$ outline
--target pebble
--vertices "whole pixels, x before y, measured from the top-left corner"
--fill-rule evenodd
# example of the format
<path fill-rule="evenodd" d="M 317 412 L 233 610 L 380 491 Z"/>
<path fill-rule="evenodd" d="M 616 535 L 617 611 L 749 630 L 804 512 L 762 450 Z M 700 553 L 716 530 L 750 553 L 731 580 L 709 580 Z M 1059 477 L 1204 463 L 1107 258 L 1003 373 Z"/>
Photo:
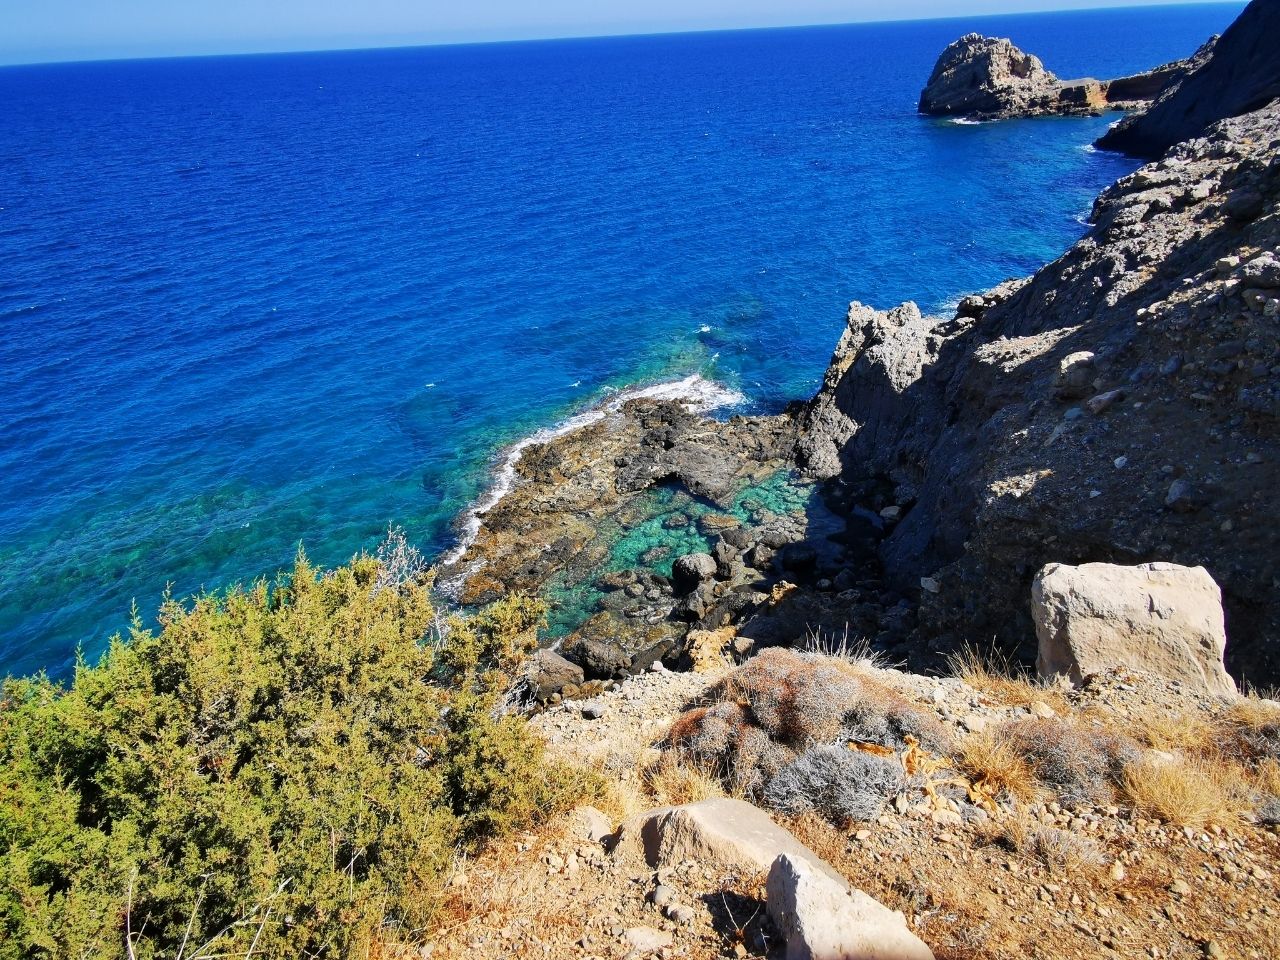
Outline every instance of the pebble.
<path fill-rule="evenodd" d="M 676 891 L 671 887 L 664 884 L 659 884 L 652 892 L 650 896 L 651 901 L 655 907 L 662 909 L 676 902 L 677 896 Z"/>

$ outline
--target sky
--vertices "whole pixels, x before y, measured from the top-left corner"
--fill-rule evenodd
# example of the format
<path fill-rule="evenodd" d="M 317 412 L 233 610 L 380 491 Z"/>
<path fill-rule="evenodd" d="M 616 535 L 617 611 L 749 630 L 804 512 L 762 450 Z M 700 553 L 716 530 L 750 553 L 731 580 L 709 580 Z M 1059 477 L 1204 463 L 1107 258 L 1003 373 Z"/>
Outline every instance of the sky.
<path fill-rule="evenodd" d="M 0 0 L 0 64 L 115 58 L 351 48 L 794 25 L 946 17 L 1057 9 L 1153 5 L 1167 0 L 826 0 L 475 0 Z"/>

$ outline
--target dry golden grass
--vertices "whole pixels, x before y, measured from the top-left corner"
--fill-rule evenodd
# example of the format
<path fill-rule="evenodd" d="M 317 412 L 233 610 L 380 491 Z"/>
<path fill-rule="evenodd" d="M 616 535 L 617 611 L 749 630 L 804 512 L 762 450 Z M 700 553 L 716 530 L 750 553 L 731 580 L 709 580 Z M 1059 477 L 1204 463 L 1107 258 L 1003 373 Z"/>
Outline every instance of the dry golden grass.
<path fill-rule="evenodd" d="M 1173 825 L 1200 828 L 1213 824 L 1226 828 L 1237 826 L 1249 807 L 1247 786 L 1238 768 L 1228 763 L 1201 758 L 1166 760 L 1148 757 L 1127 766 L 1122 777 L 1122 790 L 1135 809 Z"/>
<path fill-rule="evenodd" d="M 967 645 L 963 650 L 948 657 L 948 664 L 953 674 L 976 690 L 1001 704 L 1012 707 L 1029 707 L 1037 701 L 1047 704 L 1058 714 L 1065 715 L 1071 712 L 1071 705 L 1057 687 L 1028 674 L 1024 669 L 996 650 L 983 650 Z"/>
<path fill-rule="evenodd" d="M 1130 734 L 1141 743 L 1155 749 L 1167 751 L 1181 751 L 1193 756 L 1208 757 L 1216 755 L 1221 733 L 1220 726 L 1201 715 L 1188 713 L 1173 714 L 1157 711 L 1150 711 L 1130 718 Z"/>
<path fill-rule="evenodd" d="M 641 770 L 641 784 L 650 801 L 650 805 L 667 806 L 681 805 L 718 797 L 724 797 L 726 793 L 719 780 L 712 771 L 670 750 L 659 759 Z"/>
<path fill-rule="evenodd" d="M 962 769 L 982 788 L 991 795 L 997 797 L 1005 793 L 1019 801 L 1032 802 L 1040 796 L 1041 788 L 1029 763 L 1006 741 L 990 734 L 983 733 L 968 736 L 961 742 L 959 762 Z"/>
<path fill-rule="evenodd" d="M 1280 761 L 1273 759 L 1267 759 L 1258 765 L 1250 778 L 1252 785 L 1265 795 L 1280 797 Z"/>

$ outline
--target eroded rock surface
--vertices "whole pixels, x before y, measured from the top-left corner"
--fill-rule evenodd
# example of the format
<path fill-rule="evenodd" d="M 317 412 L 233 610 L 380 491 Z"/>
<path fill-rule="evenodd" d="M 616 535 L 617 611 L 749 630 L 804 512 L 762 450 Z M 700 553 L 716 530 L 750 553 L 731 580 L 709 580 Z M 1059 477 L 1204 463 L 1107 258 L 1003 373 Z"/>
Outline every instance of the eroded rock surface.
<path fill-rule="evenodd" d="M 919 112 L 935 116 L 958 116 L 979 119 L 1000 119 L 1054 115 L 1088 115 L 1111 109 L 1131 109 L 1156 97 L 1188 75 L 1199 62 L 1195 58 L 1162 65 L 1144 73 L 1112 80 L 1081 79 L 1061 80 L 1046 68 L 1038 58 L 1021 50 L 1009 40 L 970 33 L 949 45 L 942 53 L 919 100 Z"/>
<path fill-rule="evenodd" d="M 1211 123 L 1257 110 L 1280 95 L 1280 3 L 1275 0 L 1254 0 L 1215 43 L 1208 44 L 1191 59 L 1191 68 L 1184 77 L 1167 84 L 1145 111 L 1125 119 L 1098 141 L 1098 147 L 1126 152 L 1143 157 L 1157 157 L 1174 144 L 1202 134 Z"/>
<path fill-rule="evenodd" d="M 1035 578 L 1032 589 L 1032 606 L 1038 640 L 1037 670 L 1044 679 L 1063 675 L 1080 685 L 1086 676 L 1118 667 L 1129 667 L 1177 680 L 1196 693 L 1232 696 L 1237 687 L 1223 666 L 1226 636 L 1220 589 L 1203 567 L 1189 568 L 1167 563 L 1152 563 L 1129 567 L 1093 562 L 1076 567 L 1050 563 Z"/>

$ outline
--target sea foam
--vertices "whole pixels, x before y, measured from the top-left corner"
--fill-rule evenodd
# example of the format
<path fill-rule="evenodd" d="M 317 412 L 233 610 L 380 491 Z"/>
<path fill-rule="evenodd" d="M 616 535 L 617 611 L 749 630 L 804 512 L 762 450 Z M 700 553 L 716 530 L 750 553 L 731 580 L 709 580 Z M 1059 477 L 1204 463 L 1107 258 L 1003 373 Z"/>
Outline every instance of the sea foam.
<path fill-rule="evenodd" d="M 603 401 L 550 427 L 541 429 L 504 449 L 499 456 L 493 479 L 486 493 L 467 510 L 459 524 L 458 544 L 442 558 L 441 564 L 446 567 L 457 563 L 478 537 L 484 515 L 495 506 L 513 489 L 518 479 L 517 466 L 525 451 L 532 446 L 546 443 L 597 423 L 620 410 L 624 404 L 637 399 L 647 399 L 679 402 L 692 412 L 706 413 L 743 404 L 747 399 L 742 393 L 695 374 L 682 379 L 640 387 L 611 389 Z"/>

